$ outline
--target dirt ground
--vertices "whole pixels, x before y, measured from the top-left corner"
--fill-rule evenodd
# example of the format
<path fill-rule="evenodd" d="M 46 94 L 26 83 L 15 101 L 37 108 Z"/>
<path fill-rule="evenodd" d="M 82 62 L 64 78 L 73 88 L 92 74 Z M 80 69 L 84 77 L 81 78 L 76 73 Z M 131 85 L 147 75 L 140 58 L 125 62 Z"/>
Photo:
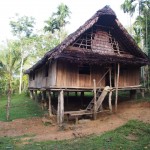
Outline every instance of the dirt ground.
<path fill-rule="evenodd" d="M 130 102 L 123 102 L 118 105 L 118 109 L 117 113 L 111 113 L 113 114 L 105 113 L 100 113 L 95 121 L 91 120 L 85 120 L 80 123 L 76 125 L 72 123 L 66 124 L 64 130 L 60 130 L 55 124 L 55 126 L 49 125 L 44 125 L 41 118 L 21 119 L 17 119 L 11 122 L 0 122 L 0 136 L 2 137 L 6 136 L 11 137 L 26 135 L 28 135 L 25 137 L 21 139 L 24 140 L 29 140 L 31 139 L 35 141 L 56 140 L 69 139 L 78 137 L 82 137 L 93 134 L 101 134 L 107 131 L 112 130 L 124 124 L 129 120 L 133 119 L 137 119 L 142 121 L 145 122 L 150 123 L 150 103 L 146 102 L 142 102 L 136 103 L 132 101 L 128 101 Z"/>

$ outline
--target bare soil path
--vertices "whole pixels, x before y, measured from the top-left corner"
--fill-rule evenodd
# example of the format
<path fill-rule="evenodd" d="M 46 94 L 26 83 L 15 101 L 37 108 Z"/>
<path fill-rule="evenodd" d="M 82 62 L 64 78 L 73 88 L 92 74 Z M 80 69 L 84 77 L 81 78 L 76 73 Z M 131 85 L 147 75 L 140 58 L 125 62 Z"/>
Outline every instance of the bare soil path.
<path fill-rule="evenodd" d="M 97 120 L 93 121 L 87 121 L 84 123 L 75 125 L 73 124 L 66 125 L 66 129 L 62 131 L 61 132 L 57 126 L 49 126 L 51 125 L 46 126 L 42 123 L 42 119 L 40 118 L 20 119 L 15 120 L 11 122 L 0 122 L 0 136 L 2 137 L 6 136 L 11 137 L 26 135 L 28 135 L 29 136 L 21 139 L 23 140 L 27 140 L 32 139 L 35 141 L 56 140 L 70 139 L 73 138 L 86 136 L 92 134 L 101 134 L 107 131 L 113 130 L 114 129 L 125 124 L 128 120 L 135 119 L 140 120 L 144 122 L 150 123 L 150 103 L 148 102 L 136 102 L 130 101 L 128 102 L 124 102 L 119 104 L 117 113 L 110 114 L 106 113 L 103 113 L 99 114 Z"/>

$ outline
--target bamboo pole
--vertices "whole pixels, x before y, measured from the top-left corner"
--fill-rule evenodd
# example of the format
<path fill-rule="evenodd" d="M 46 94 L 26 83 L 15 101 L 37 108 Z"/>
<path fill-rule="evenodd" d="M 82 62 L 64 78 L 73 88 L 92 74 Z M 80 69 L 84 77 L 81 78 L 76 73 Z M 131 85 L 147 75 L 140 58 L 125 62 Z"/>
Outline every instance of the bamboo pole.
<path fill-rule="evenodd" d="M 96 120 L 96 106 L 97 108 L 96 103 L 96 81 L 97 80 L 93 79 L 94 89 L 93 88 L 94 94 L 94 106 L 93 115 L 93 119 Z"/>
<path fill-rule="evenodd" d="M 117 76 L 116 83 L 116 93 L 115 106 L 115 111 L 117 111 L 117 107 L 118 99 L 118 86 L 119 82 L 120 68 L 120 64 L 118 62 L 117 69 L 117 74 L 116 78 Z"/>

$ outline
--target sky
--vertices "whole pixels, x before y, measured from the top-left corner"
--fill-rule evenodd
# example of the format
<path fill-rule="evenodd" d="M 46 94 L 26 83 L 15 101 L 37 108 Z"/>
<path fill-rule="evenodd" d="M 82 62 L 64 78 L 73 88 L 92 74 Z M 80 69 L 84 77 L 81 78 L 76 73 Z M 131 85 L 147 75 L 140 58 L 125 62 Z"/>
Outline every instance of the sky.
<path fill-rule="evenodd" d="M 1 22 L 0 29 L 0 42 L 6 41 L 6 39 L 8 39 L 12 38 L 11 33 L 11 29 L 9 23 L 12 17 L 14 17 L 17 12 L 20 16 L 31 16 L 35 18 L 36 24 L 36 29 L 42 29 L 44 25 L 44 21 L 48 19 L 51 16 L 52 12 L 56 12 L 57 8 L 58 5 L 62 3 L 66 4 L 69 8 L 72 13 L 71 14 L 70 23 L 67 27 L 67 31 L 70 33 L 74 32 L 74 31 L 93 15 L 94 15 L 96 11 L 102 8 L 106 5 L 108 5 L 114 10 L 117 15 L 118 18 L 123 25 L 126 26 L 129 24 L 129 19 L 128 15 L 123 13 L 124 12 L 120 9 L 120 5 L 125 1 L 123 0 L 1 0 L 0 3 L 0 18 Z"/>

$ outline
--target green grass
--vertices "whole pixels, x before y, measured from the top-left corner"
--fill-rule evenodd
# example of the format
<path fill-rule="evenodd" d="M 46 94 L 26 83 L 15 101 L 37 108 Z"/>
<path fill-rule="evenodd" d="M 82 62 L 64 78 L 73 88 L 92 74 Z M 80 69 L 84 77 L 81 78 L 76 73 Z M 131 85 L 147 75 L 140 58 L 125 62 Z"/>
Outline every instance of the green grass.
<path fill-rule="evenodd" d="M 10 120 L 12 120 L 20 118 L 26 118 L 38 116 L 42 116 L 42 112 L 43 113 L 41 109 L 40 109 L 38 105 L 35 101 L 30 99 L 29 97 L 24 94 L 18 95 L 20 94 L 15 94 L 17 95 L 13 95 L 11 99 L 10 117 Z M 0 121 L 6 121 L 6 107 L 7 99 L 6 97 L 2 97 L 1 99 L 0 97 Z"/>
<path fill-rule="evenodd" d="M 83 138 L 78 138 L 70 140 L 56 141 L 37 142 L 33 142 L 31 139 L 27 144 L 23 144 L 21 140 L 21 137 L 14 138 L 4 137 L 0 138 L 0 148 L 1 150 L 5 149 L 18 150 L 141 150 L 150 149 L 150 124 L 147 124 L 139 121 L 133 120 L 132 120 L 123 126 L 113 131 L 107 132 L 100 136 L 91 136 Z"/>

